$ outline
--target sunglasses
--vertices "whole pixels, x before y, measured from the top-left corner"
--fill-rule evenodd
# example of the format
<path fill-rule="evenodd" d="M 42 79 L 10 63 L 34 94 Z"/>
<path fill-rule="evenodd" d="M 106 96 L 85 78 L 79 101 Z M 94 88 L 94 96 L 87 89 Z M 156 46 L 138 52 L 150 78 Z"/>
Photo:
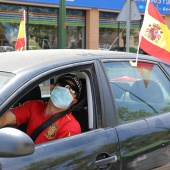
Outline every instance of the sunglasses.
<path fill-rule="evenodd" d="M 61 81 L 57 82 L 58 85 L 65 88 L 69 89 L 70 93 L 75 94 L 73 95 L 77 95 L 77 91 L 75 86 L 69 84 L 68 82 L 63 80 L 64 81 Z"/>

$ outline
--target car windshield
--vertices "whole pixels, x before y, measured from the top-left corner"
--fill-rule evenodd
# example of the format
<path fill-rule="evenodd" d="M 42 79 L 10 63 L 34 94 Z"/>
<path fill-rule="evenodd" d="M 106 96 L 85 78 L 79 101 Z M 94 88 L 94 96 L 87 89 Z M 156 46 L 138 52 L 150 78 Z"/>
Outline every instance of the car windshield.
<path fill-rule="evenodd" d="M 0 88 L 1 88 L 7 84 L 15 75 L 11 73 L 5 72 L 0 72 Z"/>

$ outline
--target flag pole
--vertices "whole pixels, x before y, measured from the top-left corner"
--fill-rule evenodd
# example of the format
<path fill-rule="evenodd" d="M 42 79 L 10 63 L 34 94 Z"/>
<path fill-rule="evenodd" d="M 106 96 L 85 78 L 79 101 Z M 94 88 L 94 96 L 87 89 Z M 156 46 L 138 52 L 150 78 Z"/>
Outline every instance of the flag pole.
<path fill-rule="evenodd" d="M 27 43 L 26 34 L 26 20 L 25 9 L 24 11 L 24 28 L 25 32 L 24 34 L 25 44 L 24 49 L 26 52 L 26 41 Z"/>
<path fill-rule="evenodd" d="M 156 2 L 156 7 L 158 10 L 158 0 Z"/>
<path fill-rule="evenodd" d="M 142 26 L 139 33 L 139 41 L 137 51 L 136 57 L 136 61 L 134 62 L 130 61 L 130 64 L 135 67 L 137 66 L 137 63 L 139 54 L 139 50 L 141 42 L 142 36 L 141 34 L 142 30 Z M 148 8 L 148 7 L 150 0 L 147 0 L 145 10 L 144 16 L 143 23 L 145 22 L 145 15 Z"/>

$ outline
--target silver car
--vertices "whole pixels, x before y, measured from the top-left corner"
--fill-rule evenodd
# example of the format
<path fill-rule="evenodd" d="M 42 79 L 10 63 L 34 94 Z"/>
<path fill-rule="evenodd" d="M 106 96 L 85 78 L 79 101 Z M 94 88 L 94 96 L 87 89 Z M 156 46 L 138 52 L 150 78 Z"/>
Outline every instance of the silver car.
<path fill-rule="evenodd" d="M 15 51 L 15 49 L 13 47 L 9 46 L 0 46 L 0 52 L 8 52 Z"/>

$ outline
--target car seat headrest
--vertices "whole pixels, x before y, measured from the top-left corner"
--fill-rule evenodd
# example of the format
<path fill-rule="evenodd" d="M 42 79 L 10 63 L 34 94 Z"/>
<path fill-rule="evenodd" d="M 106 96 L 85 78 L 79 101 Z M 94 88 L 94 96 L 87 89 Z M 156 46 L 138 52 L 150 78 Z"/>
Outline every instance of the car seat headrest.
<path fill-rule="evenodd" d="M 164 101 L 164 99 L 162 91 L 158 83 L 154 81 L 149 80 L 146 86 L 146 83 L 143 81 L 145 80 L 138 80 L 140 81 L 136 81 L 132 86 L 130 92 L 131 92 L 130 95 L 130 99 L 132 99 L 134 101 L 140 101 L 140 99 L 141 99 L 147 102 L 155 103 L 159 103 Z M 135 97 L 136 96 L 138 97 Z"/>
<path fill-rule="evenodd" d="M 126 91 L 129 91 L 130 89 L 130 85 L 128 83 L 120 82 L 111 82 L 112 91 L 114 96 L 116 99 L 120 99 L 122 96 L 122 95 L 126 93 Z"/>

